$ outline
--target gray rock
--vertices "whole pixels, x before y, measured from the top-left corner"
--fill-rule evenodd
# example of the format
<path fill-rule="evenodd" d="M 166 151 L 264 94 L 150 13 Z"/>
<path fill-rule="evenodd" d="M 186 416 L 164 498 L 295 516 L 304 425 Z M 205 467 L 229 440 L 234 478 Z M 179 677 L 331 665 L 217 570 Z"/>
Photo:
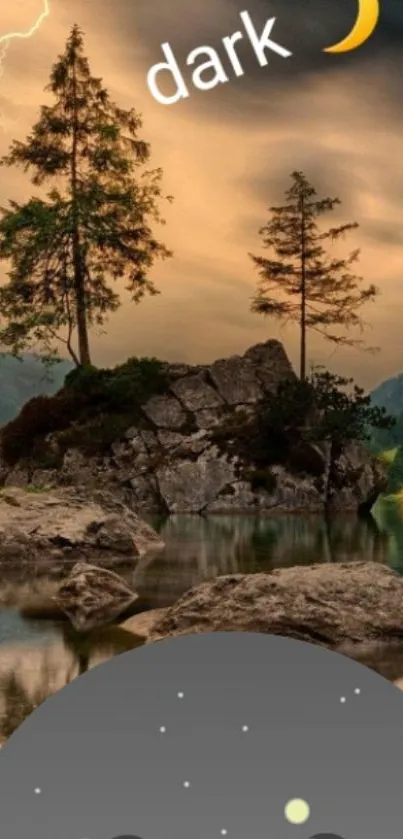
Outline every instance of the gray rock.
<path fill-rule="evenodd" d="M 30 565 L 39 566 L 83 560 L 102 567 L 111 567 L 126 563 L 136 564 L 138 558 L 150 550 L 163 547 L 161 540 L 152 528 L 127 507 L 107 493 L 95 493 L 91 499 L 85 493 L 71 490 L 27 491 L 17 488 L 11 488 L 0 491 L 0 556 L 2 563 L 12 559 Z"/>
<path fill-rule="evenodd" d="M 327 502 L 329 509 L 340 510 L 354 510 L 364 512 L 368 512 L 371 508 L 380 494 L 386 491 L 388 482 L 387 471 L 385 467 L 379 459 L 373 456 L 359 443 L 351 443 L 344 448 L 341 455 L 332 465 L 329 480 L 329 488 Z"/>
<path fill-rule="evenodd" d="M 202 372 L 195 375 L 190 375 L 180 379 L 171 385 L 171 389 L 186 409 L 194 413 L 199 411 L 216 407 L 223 404 L 223 400 L 214 388 L 206 382 L 205 376 Z"/>
<path fill-rule="evenodd" d="M 214 428 L 218 426 L 225 416 L 225 410 L 219 407 L 215 409 L 206 409 L 195 413 L 195 421 L 198 428 L 204 430 L 209 430 Z"/>
<path fill-rule="evenodd" d="M 278 340 L 271 340 L 254 346 L 247 350 L 244 357 L 251 361 L 256 371 L 256 375 L 265 390 L 275 393 L 280 383 L 288 379 L 295 379 L 295 374 L 290 363 L 283 346 Z"/>
<path fill-rule="evenodd" d="M 4 487 L 17 487 L 26 488 L 30 482 L 30 478 L 28 470 L 21 468 L 17 466 L 17 467 L 4 476 Z"/>
<path fill-rule="evenodd" d="M 40 489 L 42 488 L 46 488 L 48 489 L 56 487 L 58 483 L 58 474 L 57 470 L 45 469 L 38 469 L 33 472 L 30 478 L 30 486 Z"/>
<path fill-rule="evenodd" d="M 113 572 L 83 563 L 77 563 L 73 568 L 69 576 L 64 580 L 55 596 L 52 598 L 55 602 L 69 618 L 75 629 L 80 632 L 87 632 L 116 620 L 126 609 L 138 599 L 138 595 L 130 589 L 123 579 Z"/>
<path fill-rule="evenodd" d="M 151 474 L 140 474 L 135 477 L 130 479 L 130 483 L 132 494 L 132 504 L 138 509 L 140 509 L 144 512 L 161 512 L 161 502 L 159 490 L 156 478 Z"/>
<path fill-rule="evenodd" d="M 258 507 L 262 510 L 275 510 L 278 512 L 300 512 L 306 510 L 313 512 L 320 512 L 324 506 L 324 494 L 316 487 L 313 479 L 309 477 L 303 477 L 295 476 L 289 473 L 281 466 L 273 466 L 270 470 L 274 478 L 276 484 L 273 490 L 269 492 L 262 490 L 257 490 L 258 502 Z"/>
<path fill-rule="evenodd" d="M 201 430 L 187 435 L 179 434 L 175 432 L 164 431 L 158 433 L 159 440 L 163 448 L 169 452 L 171 456 L 183 457 L 200 454 L 204 451 L 209 444 L 209 438 L 205 430 Z"/>
<path fill-rule="evenodd" d="M 91 459 L 86 458 L 85 455 L 76 449 L 68 449 L 64 455 L 62 467 L 60 471 L 60 484 L 72 485 L 80 487 L 91 486 L 94 484 L 94 474 L 97 470 L 96 463 Z"/>
<path fill-rule="evenodd" d="M 219 494 L 224 487 L 234 481 L 235 477 L 233 464 L 226 459 L 217 455 L 215 451 L 211 451 L 205 455 L 200 456 L 197 461 L 187 460 L 179 460 L 157 470 L 157 478 L 161 495 L 169 512 L 173 513 L 186 512 L 198 513 L 203 511 Z"/>
<path fill-rule="evenodd" d="M 186 421 L 186 415 L 177 399 L 164 395 L 152 397 L 142 408 L 147 417 L 158 427 L 176 430 L 182 428 Z"/>
<path fill-rule="evenodd" d="M 227 485 L 225 489 L 207 506 L 204 512 L 207 514 L 221 513 L 246 512 L 257 512 L 259 500 L 257 495 L 251 489 L 250 483 L 246 481 L 235 481 L 234 483 Z"/>
<path fill-rule="evenodd" d="M 346 644 L 355 645 L 374 639 L 386 640 L 401 639 L 403 631 L 403 579 L 389 568 L 373 563 L 356 563 L 297 567 L 276 570 L 269 574 L 235 575 L 219 577 L 195 587 L 181 597 L 154 626 L 150 635 L 151 642 L 162 638 L 193 633 L 223 631 L 265 632 L 290 637 L 336 649 Z"/>
<path fill-rule="evenodd" d="M 156 435 L 153 431 L 147 430 L 141 430 L 141 436 L 144 443 L 148 452 L 153 452 L 158 446 L 158 439 Z"/>
<path fill-rule="evenodd" d="M 252 403 L 256 403 L 259 398 L 262 394 L 262 386 L 257 376 L 256 369 L 251 359 L 244 357 L 234 356 L 230 358 L 216 361 L 211 365 L 210 374 L 221 396 L 228 404 L 232 405 Z"/>
<path fill-rule="evenodd" d="M 158 440 L 162 447 L 167 450 L 173 450 L 177 448 L 184 440 L 184 436 L 178 432 L 170 431 L 165 429 L 158 432 Z"/>

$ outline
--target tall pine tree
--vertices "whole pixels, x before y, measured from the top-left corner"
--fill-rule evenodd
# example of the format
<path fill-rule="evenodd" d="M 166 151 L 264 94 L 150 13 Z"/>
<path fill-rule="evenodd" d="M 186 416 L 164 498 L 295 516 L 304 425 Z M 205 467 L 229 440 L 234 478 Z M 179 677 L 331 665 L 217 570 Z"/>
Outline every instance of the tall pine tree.
<path fill-rule="evenodd" d="M 283 206 L 270 208 L 271 219 L 259 232 L 262 238 L 263 247 L 273 252 L 271 258 L 250 255 L 259 271 L 260 279 L 257 293 L 253 299 L 252 311 L 274 317 L 285 322 L 297 322 L 300 332 L 300 378 L 306 379 L 307 357 L 307 330 L 314 330 L 333 343 L 354 346 L 361 342 L 349 339 L 338 330 L 364 326 L 359 314 L 362 307 L 377 296 L 378 290 L 373 284 L 361 289 L 362 279 L 351 273 L 350 268 L 359 256 L 359 251 L 355 251 L 346 259 L 328 256 L 322 243 L 326 240 L 335 241 L 347 232 L 358 227 L 356 223 L 346 224 L 321 233 L 317 222 L 318 218 L 341 203 L 337 197 L 318 200 L 316 191 L 302 172 L 292 172 L 292 185 L 286 193 L 286 202 Z"/>
<path fill-rule="evenodd" d="M 156 259 L 172 256 L 170 251 L 155 239 L 150 224 L 162 221 L 158 208 L 161 191 L 162 170 L 144 171 L 150 155 L 149 145 L 137 137 L 143 123 L 135 110 L 123 110 L 112 101 L 100 78 L 93 78 L 85 53 L 82 31 L 75 24 L 68 39 L 65 50 L 53 67 L 47 89 L 55 97 L 52 105 L 42 107 L 39 119 L 25 143 L 14 141 L 2 165 L 18 165 L 33 172 L 32 183 L 39 186 L 51 180 L 52 186 L 45 199 L 35 197 L 24 204 L 13 202 L 2 213 L 0 224 L 0 260 L 8 260 L 10 267 L 7 284 L 0 290 L 0 308 L 7 325 L 0 331 L 0 340 L 16 353 L 36 345 L 48 355 L 55 353 L 54 338 L 63 340 L 76 365 L 91 365 L 89 327 L 103 324 L 108 313 L 116 310 L 121 302 L 113 281 L 122 280 L 136 303 L 146 294 L 159 293 L 147 276 Z M 78 349 L 73 348 L 73 335 L 76 329 Z"/>

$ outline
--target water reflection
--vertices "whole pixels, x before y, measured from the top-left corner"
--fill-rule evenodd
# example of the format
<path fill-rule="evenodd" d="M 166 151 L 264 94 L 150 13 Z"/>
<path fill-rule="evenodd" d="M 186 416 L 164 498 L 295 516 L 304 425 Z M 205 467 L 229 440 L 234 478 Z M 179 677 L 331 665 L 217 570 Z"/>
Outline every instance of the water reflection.
<path fill-rule="evenodd" d="M 268 572 L 274 568 L 304 564 L 367 561 L 387 564 L 403 574 L 403 508 L 383 500 L 374 511 L 374 516 L 364 519 L 343 515 L 334 517 L 291 515 L 269 518 L 246 516 L 174 516 L 166 520 L 151 520 L 165 541 L 165 548 L 157 554 L 144 557 L 136 568 L 122 568 L 119 572 L 140 595 L 135 610 L 160 608 L 172 604 L 188 589 L 205 580 L 224 574 Z M 111 627 L 83 636 L 78 635 L 57 610 L 52 600 L 61 579 L 60 567 L 52 575 L 36 576 L 26 567 L 3 567 L 0 588 L 0 740 L 5 740 L 38 704 L 70 681 L 102 661 L 139 645 L 142 641 L 121 627 Z M 393 681 L 403 676 L 403 645 L 385 648 L 370 648 L 362 653 L 364 662 Z"/>
<path fill-rule="evenodd" d="M 375 522 L 382 533 L 386 534 L 388 546 L 387 557 L 387 561 L 390 566 L 399 573 L 403 574 L 403 505 L 402 501 L 397 502 L 393 499 L 383 499 L 376 507 L 373 512 Z"/>
<path fill-rule="evenodd" d="M 74 679 L 98 664 L 116 655 L 134 648 L 143 642 L 131 633 L 119 627 L 108 628 L 82 636 L 76 634 L 68 622 L 60 622 L 51 625 L 59 640 L 37 644 L 13 644 L 0 646 L 0 742 L 4 742 L 23 721 L 40 703 Z"/>
<path fill-rule="evenodd" d="M 360 519 L 355 516 L 336 516 L 329 518 L 321 516 L 286 515 L 279 517 L 227 516 L 210 516 L 206 518 L 195 516 L 173 516 L 165 521 L 152 521 L 159 531 L 166 546 L 159 554 L 142 560 L 133 577 L 134 584 L 144 603 L 153 608 L 163 607 L 171 604 L 189 588 L 205 580 L 224 574 L 267 572 L 274 568 L 328 562 L 369 561 L 388 563 L 390 551 L 390 534 L 371 517 Z"/>

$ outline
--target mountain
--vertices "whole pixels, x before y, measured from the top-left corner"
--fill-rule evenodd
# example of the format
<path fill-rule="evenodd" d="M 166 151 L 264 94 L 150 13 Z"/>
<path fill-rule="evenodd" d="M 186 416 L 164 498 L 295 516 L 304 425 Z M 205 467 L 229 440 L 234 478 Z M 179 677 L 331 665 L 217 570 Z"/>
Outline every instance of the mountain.
<path fill-rule="evenodd" d="M 403 413 L 403 372 L 396 376 L 386 380 L 376 387 L 371 394 L 372 401 L 375 406 L 384 407 L 389 414 L 398 415 Z"/>
<path fill-rule="evenodd" d="M 369 447 L 372 452 L 378 454 L 382 454 L 384 460 L 390 464 L 393 460 L 398 448 L 403 446 L 403 373 L 386 380 L 378 385 L 371 393 L 371 399 L 374 406 L 385 408 L 388 414 L 396 417 L 396 425 L 390 430 L 372 429 L 371 438 L 369 442 Z"/>
<path fill-rule="evenodd" d="M 32 355 L 26 354 L 21 361 L 12 356 L 0 354 L 0 427 L 17 416 L 23 405 L 34 396 L 55 394 L 62 386 L 66 375 L 74 366 L 68 361 L 62 361 L 48 370 L 39 359 Z"/>

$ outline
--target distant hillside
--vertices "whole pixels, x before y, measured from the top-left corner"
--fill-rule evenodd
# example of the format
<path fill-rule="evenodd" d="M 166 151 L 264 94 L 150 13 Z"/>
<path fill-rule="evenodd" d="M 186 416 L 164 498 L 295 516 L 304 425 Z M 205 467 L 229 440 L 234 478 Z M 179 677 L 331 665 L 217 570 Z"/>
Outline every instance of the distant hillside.
<path fill-rule="evenodd" d="M 384 407 L 389 414 L 398 415 L 403 412 L 403 372 L 395 377 L 386 380 L 373 390 L 371 394 L 373 404 L 380 407 Z"/>
<path fill-rule="evenodd" d="M 26 402 L 35 396 L 42 395 L 52 395 L 60 389 L 67 373 L 72 369 L 73 365 L 69 361 L 64 361 L 47 370 L 41 362 L 32 355 L 26 355 L 21 361 L 9 355 L 0 356 L 0 425 L 3 425 L 15 417 Z"/>

